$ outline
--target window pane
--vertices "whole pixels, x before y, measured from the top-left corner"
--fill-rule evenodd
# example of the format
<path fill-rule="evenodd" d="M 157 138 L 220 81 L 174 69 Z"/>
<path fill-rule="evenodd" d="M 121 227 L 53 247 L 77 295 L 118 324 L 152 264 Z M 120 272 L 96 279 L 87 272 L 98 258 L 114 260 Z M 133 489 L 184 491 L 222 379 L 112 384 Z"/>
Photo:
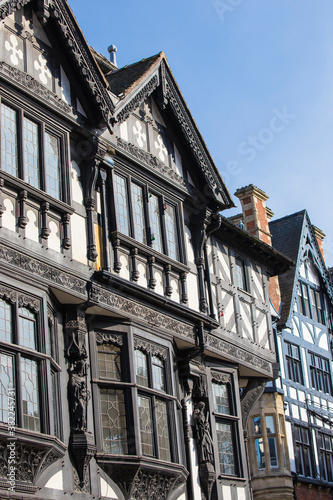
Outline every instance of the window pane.
<path fill-rule="evenodd" d="M 175 209 L 173 206 L 167 205 L 165 212 L 165 223 L 166 235 L 168 250 L 168 254 L 173 260 L 179 260 L 177 227 L 176 222 Z"/>
<path fill-rule="evenodd" d="M 23 126 L 24 154 L 24 170 L 25 176 L 24 180 L 32 186 L 38 188 L 40 187 L 39 172 L 39 150 L 38 129 L 38 125 L 26 118 L 24 118 Z"/>
<path fill-rule="evenodd" d="M 255 440 L 256 450 L 258 466 L 259 469 L 265 469 L 265 461 L 264 450 L 263 439 L 261 438 Z"/>
<path fill-rule="evenodd" d="M 12 342 L 12 315 L 11 306 L 4 301 L 0 299 L 0 340 L 3 341 L 8 342 Z"/>
<path fill-rule="evenodd" d="M 142 396 L 138 396 L 139 417 L 140 425 L 140 430 L 142 453 L 144 455 L 155 456 L 154 451 L 153 435 L 152 424 L 152 419 L 151 402 L 150 398 Z"/>
<path fill-rule="evenodd" d="M 127 454 L 127 442 L 126 423 L 125 410 L 124 395 L 123 391 L 106 389 L 100 389 L 103 441 L 103 448 L 105 452 L 116 454 Z"/>
<path fill-rule="evenodd" d="M 237 282 L 237 286 L 243 290 L 247 290 L 246 279 L 245 268 L 245 264 L 242 258 L 236 258 L 236 268 Z"/>
<path fill-rule="evenodd" d="M 156 409 L 157 431 L 159 451 L 159 459 L 167 461 L 171 461 L 170 447 L 169 438 L 169 433 L 167 413 L 167 402 L 156 399 Z"/>
<path fill-rule="evenodd" d="M 212 385 L 213 398 L 214 402 L 214 411 L 218 413 L 222 414 L 231 415 L 230 410 L 228 390 L 226 384 L 222 384 L 214 383 Z"/>
<path fill-rule="evenodd" d="M 26 358 L 21 358 L 22 391 L 23 411 L 23 428 L 34 431 L 40 431 L 39 395 L 38 380 L 38 369 L 37 362 Z"/>
<path fill-rule="evenodd" d="M 220 466 L 220 470 L 222 474 L 231 475 L 235 475 L 236 473 L 234 451 L 232 435 L 232 424 L 226 423 L 217 422 L 216 425 L 218 446 L 218 450 Z"/>
<path fill-rule="evenodd" d="M 110 379 L 121 380 L 121 347 L 111 344 L 103 344 L 98 346 L 98 358 L 99 376 L 102 378 L 106 378 Z"/>
<path fill-rule="evenodd" d="M 18 169 L 17 138 L 16 111 L 3 104 L 1 104 L 1 168 L 8 173 L 14 176 L 18 176 Z"/>
<path fill-rule="evenodd" d="M 33 349 L 36 349 L 35 323 L 35 315 L 25 308 L 19 308 L 19 315 L 20 315 L 19 319 L 20 341 L 20 345 Z"/>
<path fill-rule="evenodd" d="M 60 176 L 59 153 L 59 143 L 57 138 L 45 132 L 45 164 L 46 186 L 46 192 L 55 198 L 60 199 Z"/>
<path fill-rule="evenodd" d="M 143 193 L 143 189 L 135 183 L 131 183 L 132 204 L 134 221 L 134 225 L 135 239 L 142 243 L 147 244 L 146 232 L 146 228 L 144 212 Z"/>
<path fill-rule="evenodd" d="M 276 446 L 276 441 L 274 437 L 268 437 L 268 441 L 270 457 L 270 461 L 271 467 L 278 467 L 277 453 Z"/>
<path fill-rule="evenodd" d="M 61 440 L 60 423 L 60 411 L 58 399 L 58 394 L 59 390 L 57 375 L 56 373 L 52 371 L 51 374 L 51 384 L 52 396 L 53 418 L 53 428 L 50 432 Z"/>
<path fill-rule="evenodd" d="M 135 360 L 136 378 L 136 383 L 142 386 L 148 387 L 148 374 L 147 359 L 147 355 L 141 351 L 137 349 L 135 351 Z"/>
<path fill-rule="evenodd" d="M 155 389 L 164 391 L 165 390 L 165 386 L 164 365 L 164 361 L 158 357 L 156 356 L 152 356 L 152 366 L 153 382 L 153 386 Z"/>
<path fill-rule="evenodd" d="M 162 236 L 161 231 L 160 213 L 159 204 L 159 200 L 157 196 L 150 193 L 149 198 L 149 215 L 150 219 L 151 233 L 152 247 L 159 252 L 163 252 Z"/>
<path fill-rule="evenodd" d="M 265 417 L 266 425 L 267 434 L 271 434 L 275 433 L 275 427 L 274 420 L 273 416 L 267 416 Z"/>
<path fill-rule="evenodd" d="M 13 400 L 8 398 L 14 395 L 9 392 L 14 390 L 14 378 L 13 361 L 13 357 L 2 353 L 0 353 L 0 422 L 8 423 L 9 406 L 12 406 Z M 14 415 L 11 414 L 11 420 Z M 15 407 L 15 401 L 13 406 Z"/>
<path fill-rule="evenodd" d="M 127 193 L 126 182 L 124 178 L 114 174 L 114 185 L 115 199 L 117 222 L 118 230 L 122 233 L 129 236 L 130 234 L 130 229 L 129 214 Z"/>
<path fill-rule="evenodd" d="M 254 434 L 257 435 L 261 435 L 262 431 L 261 430 L 261 421 L 260 417 L 256 417 L 252 420 L 254 420 Z"/>

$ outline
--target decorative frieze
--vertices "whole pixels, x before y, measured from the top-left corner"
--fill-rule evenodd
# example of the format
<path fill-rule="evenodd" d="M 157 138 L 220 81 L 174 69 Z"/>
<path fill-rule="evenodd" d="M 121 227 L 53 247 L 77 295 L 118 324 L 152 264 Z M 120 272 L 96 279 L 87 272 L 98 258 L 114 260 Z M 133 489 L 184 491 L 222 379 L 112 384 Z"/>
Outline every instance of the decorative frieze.
<path fill-rule="evenodd" d="M 32 0 L 7 0 L 0 8 L 0 19 L 4 19 L 11 14 L 31 1 Z"/>
<path fill-rule="evenodd" d="M 164 328 L 170 331 L 170 333 L 177 334 L 188 338 L 192 340 L 195 338 L 193 326 L 184 323 L 158 312 L 132 300 L 126 298 L 109 290 L 98 287 L 94 284 L 93 284 L 90 291 L 90 299 L 97 302 L 119 310 L 124 312 L 126 315 L 146 321 L 150 325 Z"/>
<path fill-rule="evenodd" d="M 130 101 L 117 115 L 116 120 L 120 123 L 127 119 L 130 114 L 149 96 L 151 95 L 153 91 L 157 88 L 158 84 L 158 76 L 155 74 L 151 79 Z"/>
<path fill-rule="evenodd" d="M 170 179 L 176 182 L 182 186 L 185 186 L 185 182 L 184 179 L 167 165 L 161 162 L 160 160 L 150 153 L 145 151 L 134 145 L 118 137 L 117 138 L 117 145 L 125 151 L 133 156 L 148 166 L 152 168 L 157 172 L 166 176 Z"/>
<path fill-rule="evenodd" d="M 110 343 L 115 344 L 119 346 L 123 346 L 123 336 L 120 334 L 116 334 L 112 332 L 96 332 L 96 343 L 99 345 L 106 343 Z"/>
<path fill-rule="evenodd" d="M 167 357 L 168 349 L 160 345 L 155 344 L 148 341 L 139 337 L 134 337 L 134 348 L 142 351 L 148 354 L 149 353 L 154 356 L 160 357 L 161 359 L 165 360 Z"/>
<path fill-rule="evenodd" d="M 215 371 L 211 371 L 212 382 L 213 381 L 214 381 L 221 384 L 226 384 L 231 383 L 231 378 L 230 374 L 227 374 Z"/>

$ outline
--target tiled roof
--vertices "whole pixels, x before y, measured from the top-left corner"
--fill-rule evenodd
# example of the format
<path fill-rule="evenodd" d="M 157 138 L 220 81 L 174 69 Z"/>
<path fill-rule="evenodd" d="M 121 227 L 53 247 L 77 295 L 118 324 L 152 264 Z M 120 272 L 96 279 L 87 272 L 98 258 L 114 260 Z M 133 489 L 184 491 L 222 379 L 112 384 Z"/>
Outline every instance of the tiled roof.
<path fill-rule="evenodd" d="M 161 53 L 155 55 L 119 69 L 115 71 L 109 73 L 106 77 L 111 89 L 112 93 L 118 96 L 123 93 L 125 97 L 129 92 L 130 92 L 132 88 L 138 84 L 141 79 L 147 74 L 155 63 L 162 59 L 162 57 L 165 57 L 163 52 L 159 52 Z"/>
<path fill-rule="evenodd" d="M 297 262 L 299 248 L 303 225 L 304 219 L 306 215 L 306 210 L 287 216 L 269 223 L 269 228 L 272 235 L 272 245 L 273 247 L 293 260 Z M 286 272 L 279 276 L 279 281 L 282 301 L 281 316 L 279 323 L 283 325 L 286 323 L 290 312 L 293 290 L 296 267 L 292 267 Z"/>

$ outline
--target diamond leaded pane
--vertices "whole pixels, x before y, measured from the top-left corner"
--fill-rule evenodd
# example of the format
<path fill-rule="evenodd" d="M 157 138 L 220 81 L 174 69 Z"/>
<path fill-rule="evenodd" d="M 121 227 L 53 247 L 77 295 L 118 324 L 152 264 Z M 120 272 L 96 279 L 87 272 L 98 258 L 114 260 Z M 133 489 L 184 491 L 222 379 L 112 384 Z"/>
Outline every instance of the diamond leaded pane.
<path fill-rule="evenodd" d="M 0 299 L 0 340 L 3 341 L 8 342 L 12 342 L 12 310 L 10 305 L 4 301 Z"/>
<path fill-rule="evenodd" d="M 115 454 L 127 454 L 127 442 L 126 421 L 124 395 L 123 391 L 110 389 L 101 389 L 100 392 L 103 442 L 103 448 L 105 452 Z"/>
<path fill-rule="evenodd" d="M 170 447 L 169 434 L 168 420 L 167 413 L 167 402 L 157 399 L 156 400 L 156 409 L 157 431 L 159 451 L 159 459 L 167 461 L 171 461 Z"/>
<path fill-rule="evenodd" d="M 99 374 L 101 378 L 113 379 L 117 380 L 121 380 L 121 348 L 113 344 L 109 343 L 110 344 L 102 344 L 98 346 L 98 358 Z"/>
<path fill-rule="evenodd" d="M 213 393 L 214 409 L 215 412 L 222 414 L 230 415 L 231 414 L 230 409 L 230 407 L 228 391 L 226 384 L 221 384 L 213 383 L 212 386 Z"/>
<path fill-rule="evenodd" d="M 178 244 L 178 239 L 176 222 L 175 209 L 173 206 L 167 205 L 165 212 L 165 222 L 166 236 L 168 248 L 168 254 L 172 259 L 177 260 L 179 259 Z"/>
<path fill-rule="evenodd" d="M 39 169 L 39 147 L 38 132 L 38 128 L 37 124 L 26 118 L 24 118 L 23 125 L 24 158 L 24 173 L 25 177 L 24 180 L 36 188 L 40 188 Z"/>
<path fill-rule="evenodd" d="M 49 133 L 45 133 L 45 159 L 46 191 L 50 195 L 55 198 L 60 199 L 61 192 L 60 183 L 60 173 L 59 150 L 59 143 L 58 139 L 54 136 L 50 135 Z"/>
<path fill-rule="evenodd" d="M 129 213 L 127 193 L 126 182 L 125 178 L 119 176 L 115 174 L 114 177 L 114 189 L 116 209 L 116 213 L 118 230 L 122 233 L 129 236 L 130 234 L 130 226 Z"/>
<path fill-rule="evenodd" d="M 9 392 L 14 390 L 14 363 L 13 356 L 7 355 L 3 353 L 0 353 L 0 421 L 4 423 L 8 423 L 9 409 L 10 397 Z"/>
<path fill-rule="evenodd" d="M 12 109 L 2 103 L 1 106 L 1 169 L 14 176 L 18 176 L 18 164 L 17 141 L 17 133 L 16 112 Z"/>
<path fill-rule="evenodd" d="M 153 387 L 158 390 L 165 391 L 165 382 L 164 365 L 164 361 L 157 356 L 152 356 L 152 365 L 153 383 Z"/>
<path fill-rule="evenodd" d="M 35 321 L 35 315 L 26 308 L 19 308 L 19 319 L 20 341 L 20 345 L 33 349 L 36 349 Z"/>
<path fill-rule="evenodd" d="M 40 421 L 39 398 L 38 375 L 38 367 L 37 362 L 23 357 L 22 356 L 21 363 L 22 391 L 23 413 L 23 427 L 26 429 L 39 432 L 40 430 Z"/>
<path fill-rule="evenodd" d="M 152 247 L 159 252 L 163 252 L 162 234 L 161 227 L 160 215 L 159 200 L 157 196 L 150 193 L 149 202 L 149 213 L 151 229 L 151 233 Z"/>
<path fill-rule="evenodd" d="M 232 434 L 232 423 L 227 423 L 217 422 L 216 425 L 218 446 L 218 450 L 220 466 L 221 473 L 227 475 L 235 475 L 236 473 L 234 450 Z"/>
<path fill-rule="evenodd" d="M 140 426 L 141 446 L 143 455 L 151 456 L 155 456 L 154 452 L 153 433 L 152 418 L 151 401 L 150 397 L 138 396 L 139 418 Z"/>
<path fill-rule="evenodd" d="M 131 185 L 132 205 L 133 210 L 134 224 L 135 238 L 140 242 L 145 244 L 147 243 L 146 230 L 145 218 L 144 213 L 144 209 L 143 188 L 133 182 Z"/>

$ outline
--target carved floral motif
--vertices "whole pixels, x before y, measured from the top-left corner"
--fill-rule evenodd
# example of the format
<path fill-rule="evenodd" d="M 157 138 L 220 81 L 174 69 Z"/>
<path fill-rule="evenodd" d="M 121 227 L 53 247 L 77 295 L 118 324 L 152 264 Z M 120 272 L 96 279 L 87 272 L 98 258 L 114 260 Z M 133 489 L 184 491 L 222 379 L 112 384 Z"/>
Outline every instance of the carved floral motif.
<path fill-rule="evenodd" d="M 150 342 L 141 338 L 137 337 L 134 337 L 134 345 L 135 349 L 139 349 L 148 354 L 149 353 L 154 356 L 157 356 L 164 360 L 167 358 L 167 354 L 168 350 L 164 347 Z"/>
<path fill-rule="evenodd" d="M 130 114 L 157 88 L 158 84 L 158 78 L 155 74 L 151 79 L 134 97 L 117 115 L 117 121 L 120 123 L 127 119 Z"/>
<path fill-rule="evenodd" d="M 96 335 L 96 341 L 98 345 L 100 345 L 104 343 L 112 343 L 122 347 L 123 344 L 123 337 L 121 334 L 117 334 L 110 332 L 97 332 Z"/>

